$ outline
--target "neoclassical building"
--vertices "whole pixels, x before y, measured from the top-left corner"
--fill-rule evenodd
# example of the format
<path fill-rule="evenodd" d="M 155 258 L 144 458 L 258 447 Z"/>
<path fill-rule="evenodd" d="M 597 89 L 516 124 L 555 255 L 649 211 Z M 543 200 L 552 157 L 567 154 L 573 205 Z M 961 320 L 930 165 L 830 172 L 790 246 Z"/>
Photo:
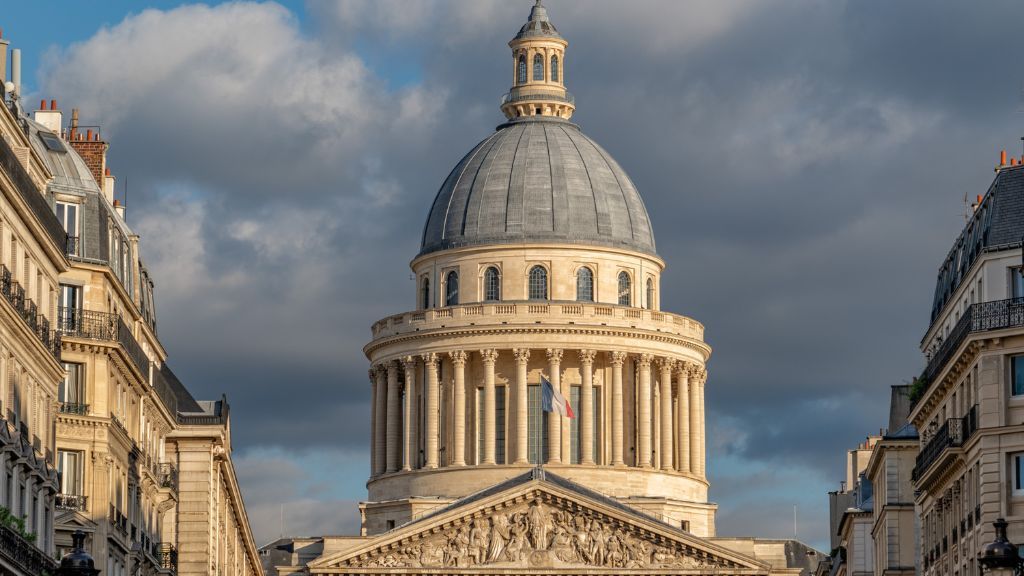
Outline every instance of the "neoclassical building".
<path fill-rule="evenodd" d="M 362 534 L 359 538 L 323 538 L 321 556 L 307 565 L 310 573 L 493 573 L 497 571 L 556 573 L 579 571 L 745 574 L 798 573 L 808 550 L 793 543 L 714 538 L 716 506 L 708 501 L 705 410 L 706 363 L 711 353 L 701 322 L 660 309 L 661 277 L 666 262 L 658 255 L 649 215 L 635 186 L 619 164 L 571 120 L 576 102 L 565 86 L 566 42 L 538 2 L 512 42 L 512 88 L 500 101 L 506 121 L 460 160 L 440 188 L 428 213 L 418 253 L 410 264 L 416 280 L 411 309 L 375 322 L 365 352 L 371 364 L 367 394 L 372 397 L 371 466 L 367 500 L 361 504 Z M 542 379 L 547 379 L 570 402 L 575 418 L 542 411 Z"/>

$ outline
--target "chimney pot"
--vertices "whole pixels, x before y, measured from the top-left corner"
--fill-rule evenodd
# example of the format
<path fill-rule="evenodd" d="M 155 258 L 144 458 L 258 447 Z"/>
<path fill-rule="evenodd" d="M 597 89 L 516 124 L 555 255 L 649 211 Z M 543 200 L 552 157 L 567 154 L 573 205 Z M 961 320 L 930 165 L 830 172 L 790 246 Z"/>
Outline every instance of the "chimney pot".
<path fill-rule="evenodd" d="M 40 110 L 47 110 L 47 103 L 45 99 L 42 99 L 40 105 Z"/>
<path fill-rule="evenodd" d="M 87 129 L 86 138 L 84 138 L 88 141 L 93 139 L 93 133 L 91 129 Z M 1005 164 L 1005 151 L 1004 153 L 1004 157 L 1003 158 Z"/>
<path fill-rule="evenodd" d="M 118 199 L 116 199 L 113 201 L 113 205 L 116 209 L 116 207 L 120 206 L 120 203 Z"/>
<path fill-rule="evenodd" d="M 977 197 L 976 201 L 979 205 L 980 204 L 983 196 L 979 194 Z"/>
<path fill-rule="evenodd" d="M 1000 160 L 999 165 L 1001 166 L 1005 166 L 1007 162 L 1007 155 L 1005 150 L 1000 151 Z"/>
<path fill-rule="evenodd" d="M 110 176 L 110 170 L 109 168 L 105 168 L 105 176 Z"/>
<path fill-rule="evenodd" d="M 1010 166 L 1016 166 L 1017 164 L 1017 159 L 1016 157 L 1012 157 L 1010 160 Z"/>
<path fill-rule="evenodd" d="M 57 100 L 55 99 L 51 99 L 50 102 L 50 109 L 53 110 L 57 110 Z"/>

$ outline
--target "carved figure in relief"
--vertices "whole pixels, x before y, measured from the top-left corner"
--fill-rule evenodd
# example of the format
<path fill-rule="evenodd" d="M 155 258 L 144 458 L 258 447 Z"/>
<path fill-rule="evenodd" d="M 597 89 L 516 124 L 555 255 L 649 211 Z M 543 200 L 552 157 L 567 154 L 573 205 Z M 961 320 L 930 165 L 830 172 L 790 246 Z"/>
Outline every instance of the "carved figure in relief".
<path fill-rule="evenodd" d="M 549 513 L 541 506 L 539 501 L 534 501 L 531 505 L 527 513 L 527 518 L 529 523 L 530 535 L 530 539 L 534 549 L 541 550 L 546 550 L 548 547 L 548 534 L 547 534 L 550 517 Z"/>
<path fill-rule="evenodd" d="M 527 535 L 529 528 L 525 514 L 516 514 L 510 526 L 510 541 L 506 549 L 505 558 L 509 561 L 515 563 L 521 562 L 529 545 Z"/>
<path fill-rule="evenodd" d="M 481 518 L 476 518 L 473 523 L 469 538 L 469 554 L 475 564 L 481 564 L 486 561 L 489 542 L 489 532 L 486 519 Z"/>
<path fill-rule="evenodd" d="M 490 545 L 487 557 L 489 562 L 495 562 L 501 559 L 506 546 L 509 542 L 511 537 L 511 529 L 508 516 L 503 514 L 498 514 L 491 518 L 491 526 Z"/>

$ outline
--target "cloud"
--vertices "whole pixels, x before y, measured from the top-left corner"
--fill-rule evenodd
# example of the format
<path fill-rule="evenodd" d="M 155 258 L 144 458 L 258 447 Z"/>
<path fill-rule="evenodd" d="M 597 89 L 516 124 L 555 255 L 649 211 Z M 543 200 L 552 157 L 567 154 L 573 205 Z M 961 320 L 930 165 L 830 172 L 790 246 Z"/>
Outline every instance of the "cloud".
<path fill-rule="evenodd" d="M 569 41 L 566 78 L 579 106 L 574 120 L 617 159 L 641 190 L 665 261 L 663 306 L 704 322 L 713 353 L 708 384 L 712 486 L 722 505 L 722 527 L 768 526 L 787 510 L 752 503 L 746 495 L 799 490 L 801 510 L 825 503 L 824 492 L 843 476 L 844 450 L 885 423 L 889 386 L 910 378 L 924 363 L 916 345 L 926 326 L 936 268 L 962 224 L 962 197 L 985 190 L 996 150 L 1015 143 L 1020 81 L 1006 72 L 1007 48 L 1024 8 L 1008 1 L 993 5 L 845 2 L 567 2 L 549 1 L 550 17 Z M 415 290 L 407 271 L 433 195 L 454 164 L 501 121 L 496 99 L 508 88 L 508 41 L 524 22 L 528 2 L 308 2 L 300 13 L 272 3 L 236 3 L 142 11 L 52 54 L 40 76 L 45 94 L 82 108 L 83 123 L 103 125 L 114 173 L 130 183 L 129 222 L 142 233 L 142 252 L 156 279 L 160 332 L 175 368 L 199 397 L 230 396 L 236 445 L 247 461 L 239 469 L 255 519 L 273 526 L 281 498 L 243 478 L 268 473 L 256 465 L 294 447 L 356 463 L 365 477 L 369 391 L 363 347 L 373 321 L 413 307 Z M 287 497 L 317 519 L 294 529 L 334 530 L 318 512 L 364 497 L 362 485 L 346 484 L 347 492 Z M 308 484 L 327 477 L 303 459 L 281 461 L 281 467 Z M 747 472 L 759 474 L 755 490 L 737 484 Z M 783 465 L 793 474 L 764 472 Z"/>

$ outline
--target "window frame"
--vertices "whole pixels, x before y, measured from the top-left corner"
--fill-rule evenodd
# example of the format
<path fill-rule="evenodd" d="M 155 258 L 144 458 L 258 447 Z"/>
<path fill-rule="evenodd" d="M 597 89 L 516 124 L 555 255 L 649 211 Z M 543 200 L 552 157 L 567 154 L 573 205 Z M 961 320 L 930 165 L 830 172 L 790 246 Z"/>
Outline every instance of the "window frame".
<path fill-rule="evenodd" d="M 552 54 L 550 61 L 550 71 L 549 73 L 550 81 L 556 83 L 560 82 L 559 77 L 559 56 L 556 54 Z"/>
<path fill-rule="evenodd" d="M 632 306 L 632 278 L 629 272 L 621 270 L 617 277 L 617 303 L 621 306 Z M 625 279 L 625 289 L 623 286 L 623 282 Z M 623 301 L 625 297 L 625 302 Z"/>
<path fill-rule="evenodd" d="M 646 308 L 649 310 L 655 310 L 654 304 L 655 296 L 654 277 L 648 277 L 646 283 L 646 299 L 647 297 Z"/>
<path fill-rule="evenodd" d="M 1024 467 L 1024 452 L 1017 452 L 1008 454 L 1012 473 L 1011 476 L 1011 494 L 1017 497 L 1024 496 Z"/>
<path fill-rule="evenodd" d="M 576 272 L 576 301 L 581 302 L 595 302 L 595 292 L 594 271 L 588 266 L 584 265 L 579 267 Z"/>
<path fill-rule="evenodd" d="M 527 299 L 533 301 L 550 301 L 550 292 L 549 273 L 547 268 L 539 263 L 531 266 L 528 272 L 527 277 L 528 286 L 527 287 Z M 534 297 L 534 272 L 538 272 L 543 275 L 538 281 L 543 280 L 544 297 Z"/>
<path fill-rule="evenodd" d="M 516 79 L 517 79 L 516 85 L 522 85 L 527 83 L 528 73 L 527 65 L 524 53 L 520 53 L 518 58 L 517 71 Z"/>
<path fill-rule="evenodd" d="M 459 304 L 459 274 L 457 270 L 449 270 L 445 275 L 445 307 L 456 306 Z"/>
<path fill-rule="evenodd" d="M 543 82 L 545 79 L 545 70 L 544 57 L 538 52 L 534 54 L 532 70 L 532 81 L 537 82 Z"/>
<path fill-rule="evenodd" d="M 484 269 L 482 288 L 482 300 L 486 302 L 501 302 L 501 273 L 497 266 L 491 265 Z M 491 286 L 492 276 L 493 272 L 493 279 L 494 297 L 492 298 Z"/>
<path fill-rule="evenodd" d="M 1009 356 L 1010 371 L 1009 386 L 1009 393 L 1012 398 L 1019 398 L 1024 397 L 1024 354 L 1018 354 Z"/>
<path fill-rule="evenodd" d="M 425 275 L 420 278 L 420 301 L 421 309 L 426 310 L 430 308 L 431 301 L 430 294 L 430 281 L 429 276 Z"/>

